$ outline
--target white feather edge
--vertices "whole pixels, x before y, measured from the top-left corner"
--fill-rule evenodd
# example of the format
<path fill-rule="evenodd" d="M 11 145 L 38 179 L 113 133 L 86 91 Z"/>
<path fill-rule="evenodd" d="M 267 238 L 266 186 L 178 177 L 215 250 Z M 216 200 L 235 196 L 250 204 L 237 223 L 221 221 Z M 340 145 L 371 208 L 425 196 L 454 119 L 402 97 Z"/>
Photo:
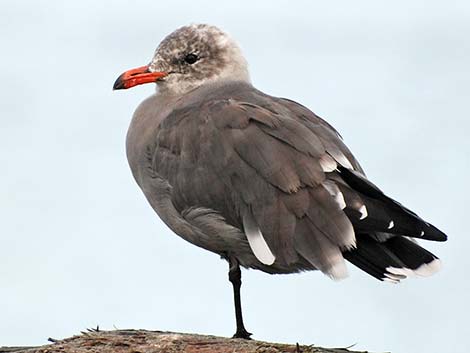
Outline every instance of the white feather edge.
<path fill-rule="evenodd" d="M 368 212 L 366 206 L 363 204 L 358 210 L 361 214 L 360 220 L 364 219 L 368 216 Z"/>
<path fill-rule="evenodd" d="M 336 162 L 332 157 L 327 154 L 324 155 L 319 158 L 319 162 L 323 171 L 326 172 L 330 172 L 334 171 L 337 167 L 337 163 Z"/>
<path fill-rule="evenodd" d="M 351 163 L 344 154 L 343 154 L 339 152 L 329 151 L 328 153 L 330 154 L 337 163 L 346 168 L 349 169 L 353 170 L 354 169 Z"/>
<path fill-rule="evenodd" d="M 329 277 L 334 280 L 337 281 L 347 278 L 349 275 L 347 267 L 344 260 L 342 258 L 341 260 L 337 262 L 329 269 L 326 272 Z"/>
<path fill-rule="evenodd" d="M 261 231 L 259 228 L 250 212 L 243 217 L 243 223 L 245 234 L 248 240 L 251 249 L 258 260 L 262 263 L 266 265 L 272 265 L 275 261 L 275 257 L 271 251 L 263 236 Z"/>
<path fill-rule="evenodd" d="M 344 197 L 344 196 L 337 185 L 332 181 L 328 180 L 326 180 L 323 184 L 323 185 L 330 195 L 332 196 L 339 207 L 342 211 L 346 207 L 346 203 Z"/>
<path fill-rule="evenodd" d="M 322 183 L 323 186 L 333 198 L 335 202 L 341 210 L 344 210 L 347 206 L 343 195 L 336 183 L 330 180 L 327 180 Z M 351 249 L 356 248 L 356 239 L 354 229 L 350 221 L 348 219 L 349 226 L 345 233 L 344 239 L 346 239 L 342 245 L 342 249 L 350 250 Z"/>
<path fill-rule="evenodd" d="M 442 262 L 438 259 L 434 259 L 433 261 L 427 264 L 424 264 L 417 268 L 414 272 L 415 273 L 419 276 L 427 277 L 437 272 L 441 269 L 442 265 Z"/>
<path fill-rule="evenodd" d="M 441 269 L 442 265 L 441 260 L 437 258 L 429 263 L 420 265 L 419 267 L 414 270 L 407 268 L 387 267 L 386 270 L 392 275 L 399 275 L 407 277 L 412 277 L 416 276 L 427 277 L 437 272 Z"/>

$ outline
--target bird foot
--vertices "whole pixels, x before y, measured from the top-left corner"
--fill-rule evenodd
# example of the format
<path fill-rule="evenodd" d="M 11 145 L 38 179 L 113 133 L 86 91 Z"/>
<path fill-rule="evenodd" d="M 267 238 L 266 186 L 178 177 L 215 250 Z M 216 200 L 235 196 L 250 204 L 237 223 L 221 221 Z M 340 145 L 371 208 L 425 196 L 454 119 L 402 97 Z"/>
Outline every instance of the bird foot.
<path fill-rule="evenodd" d="M 246 329 L 242 328 L 243 329 L 237 329 L 236 333 L 234 334 L 232 338 L 239 338 L 249 340 L 251 340 L 250 336 L 253 334 L 248 332 L 247 333 Z"/>

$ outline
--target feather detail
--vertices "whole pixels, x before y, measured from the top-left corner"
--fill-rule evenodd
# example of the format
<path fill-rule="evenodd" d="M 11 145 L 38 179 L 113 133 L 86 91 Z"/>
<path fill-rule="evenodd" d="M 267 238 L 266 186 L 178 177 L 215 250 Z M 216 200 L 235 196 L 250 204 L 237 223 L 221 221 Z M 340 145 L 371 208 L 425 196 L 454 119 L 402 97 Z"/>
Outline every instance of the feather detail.
<path fill-rule="evenodd" d="M 251 213 L 250 212 L 246 212 L 243 218 L 243 223 L 245 234 L 248 240 L 250 247 L 258 260 L 262 263 L 266 265 L 272 265 L 275 261 L 275 257 L 271 251 L 262 234 Z"/>
<path fill-rule="evenodd" d="M 299 254 L 316 268 L 333 279 L 338 280 L 345 278 L 349 275 L 348 274 L 344 259 L 338 246 L 332 243 L 332 241 L 327 237 L 307 218 L 303 218 L 297 222 L 295 237 L 295 247 Z"/>

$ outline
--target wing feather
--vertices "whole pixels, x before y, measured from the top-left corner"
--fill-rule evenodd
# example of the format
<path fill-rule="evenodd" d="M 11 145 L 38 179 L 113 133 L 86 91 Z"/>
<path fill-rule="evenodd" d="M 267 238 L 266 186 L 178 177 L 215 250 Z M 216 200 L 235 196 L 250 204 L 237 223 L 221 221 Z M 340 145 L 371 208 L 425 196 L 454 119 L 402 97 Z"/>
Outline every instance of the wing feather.
<path fill-rule="evenodd" d="M 289 108 L 266 96 L 254 95 L 256 102 L 250 102 L 246 94 L 243 101 L 233 98 L 208 101 L 176 111 L 161 123 L 153 159 L 155 168 L 169 180 L 174 189 L 174 204 L 181 209 L 192 207 L 206 207 L 215 210 L 232 225 L 244 229 L 251 247 L 260 262 L 266 264 L 272 261 L 283 265 L 298 263 L 302 257 L 316 267 L 341 278 L 342 249 L 348 249 L 354 246 L 354 231 L 350 222 L 333 195 L 322 185 L 326 178 L 325 171 L 330 172 L 336 168 L 336 161 L 330 155 L 315 129 L 308 128 Z M 305 225 L 299 238 L 297 233 L 299 222 Z M 296 243 L 310 243 L 300 252 Z M 319 255 L 324 247 L 326 256 Z M 323 125 L 319 125 L 318 129 L 328 129 Z M 337 135 L 333 135 L 336 140 L 341 140 Z M 319 244 L 320 248 L 316 248 L 312 244 Z"/>
<path fill-rule="evenodd" d="M 304 107 L 292 101 L 267 96 L 251 87 L 234 85 L 230 90 L 211 92 L 205 97 L 174 111 L 160 125 L 155 144 L 151 149 L 153 167 L 173 188 L 172 201 L 178 211 L 194 208 L 208 208 L 219 214 L 231 226 L 244 231 L 251 249 L 261 264 L 284 269 L 300 264 L 314 267 L 335 278 L 344 278 L 347 274 L 342 253 L 351 253 L 356 246 L 356 229 L 375 241 L 383 242 L 396 235 L 412 229 L 412 233 L 423 230 L 432 234 L 428 238 L 439 238 L 438 231 L 425 223 L 409 210 L 387 197 L 366 179 L 360 166 L 339 135 L 329 124 Z M 368 260 L 369 252 L 359 249 L 357 255 L 349 256 L 355 264 L 376 275 L 378 265 Z M 395 226 L 389 229 L 392 220 Z"/>

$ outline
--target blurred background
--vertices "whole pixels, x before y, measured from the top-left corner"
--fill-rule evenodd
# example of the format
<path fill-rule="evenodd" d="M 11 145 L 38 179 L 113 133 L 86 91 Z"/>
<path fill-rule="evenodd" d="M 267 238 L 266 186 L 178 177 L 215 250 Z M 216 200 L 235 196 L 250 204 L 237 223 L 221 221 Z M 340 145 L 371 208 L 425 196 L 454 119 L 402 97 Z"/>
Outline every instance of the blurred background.
<path fill-rule="evenodd" d="M 355 349 L 379 352 L 468 352 L 470 299 L 468 218 L 470 159 L 469 127 L 470 59 L 470 2 L 461 1 L 294 1 L 101 1 L 2 1 L 0 75 L 0 345 L 40 345 L 50 337 L 63 339 L 89 327 L 154 329 L 231 336 L 235 328 L 231 288 L 227 278 L 227 264 L 214 255 L 182 241 L 158 219 L 133 180 L 125 156 L 124 140 L 133 110 L 155 88 L 150 84 L 127 91 L 111 91 L 112 83 L 124 70 L 147 64 L 160 40 L 174 29 L 190 23 L 209 23 L 221 27 L 239 41 L 249 63 L 254 86 L 269 94 L 291 98 L 309 107 L 338 129 L 374 183 L 450 235 L 448 243 L 426 243 L 427 248 L 443 258 L 443 270 L 431 278 L 408 280 L 399 285 L 383 284 L 350 266 L 350 278 L 337 284 L 318 272 L 275 277 L 251 270 L 243 272 L 242 298 L 247 329 L 259 340 L 337 346 L 356 344 Z"/>

